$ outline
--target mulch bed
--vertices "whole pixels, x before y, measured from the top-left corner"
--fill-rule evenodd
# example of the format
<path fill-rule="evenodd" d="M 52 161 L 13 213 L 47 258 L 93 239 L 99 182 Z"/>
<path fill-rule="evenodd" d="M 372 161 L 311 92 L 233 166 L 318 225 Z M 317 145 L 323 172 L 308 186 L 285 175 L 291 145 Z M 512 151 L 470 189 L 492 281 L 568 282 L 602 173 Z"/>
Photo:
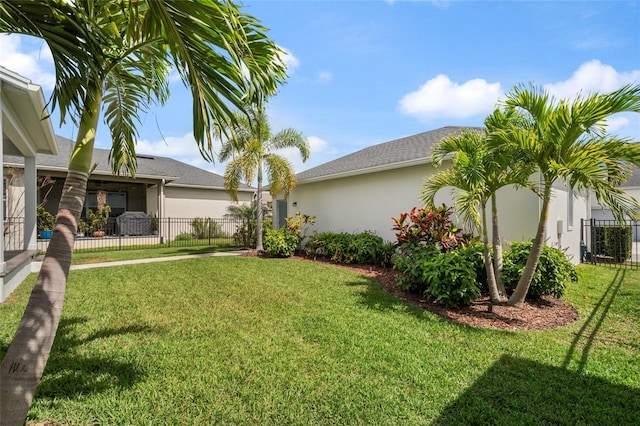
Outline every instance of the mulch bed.
<path fill-rule="evenodd" d="M 486 327 L 504 330 L 541 330 L 557 328 L 570 324 L 578 320 L 579 316 L 575 308 L 562 300 L 547 296 L 539 300 L 525 302 L 523 308 L 517 308 L 505 305 L 493 305 L 489 313 L 489 297 L 484 297 L 476 301 L 467 307 L 457 308 L 450 308 L 424 300 L 418 295 L 405 292 L 396 284 L 396 273 L 390 268 L 385 268 L 366 265 L 343 265 L 323 260 L 315 260 L 302 257 L 294 256 L 294 260 L 317 262 L 331 264 L 337 267 L 349 269 L 377 280 L 385 290 L 397 298 L 403 301 L 453 321 L 475 327 Z"/>

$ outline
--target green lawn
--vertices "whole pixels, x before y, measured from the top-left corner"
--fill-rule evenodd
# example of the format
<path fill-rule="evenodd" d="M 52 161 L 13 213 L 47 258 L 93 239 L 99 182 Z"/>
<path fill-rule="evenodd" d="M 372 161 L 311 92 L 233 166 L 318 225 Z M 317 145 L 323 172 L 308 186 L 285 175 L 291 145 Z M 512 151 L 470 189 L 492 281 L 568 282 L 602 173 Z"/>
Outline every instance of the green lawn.
<path fill-rule="evenodd" d="M 199 246 L 190 241 L 182 242 L 177 242 L 173 242 L 171 247 L 163 247 L 159 248 L 155 247 L 131 248 L 120 250 L 115 249 L 111 250 L 74 250 L 72 260 L 72 264 L 77 265 L 109 262 L 150 258 L 190 255 L 238 250 L 242 249 L 239 246 L 225 244 L 213 245 L 203 244 Z"/>
<path fill-rule="evenodd" d="M 386 294 L 376 282 L 346 270 L 324 265 L 285 259 L 219 257 L 71 272 L 63 317 L 51 358 L 30 413 L 30 419 L 77 425 L 314 424 L 410 425 L 491 424 L 637 424 L 640 410 L 640 272 L 580 266 L 580 281 L 568 289 L 566 299 L 580 311 L 580 321 L 567 327 L 549 331 L 507 332 L 461 326 L 407 305 Z M 0 350 L 3 354 L 22 313 L 33 276 L 0 309 Z"/>

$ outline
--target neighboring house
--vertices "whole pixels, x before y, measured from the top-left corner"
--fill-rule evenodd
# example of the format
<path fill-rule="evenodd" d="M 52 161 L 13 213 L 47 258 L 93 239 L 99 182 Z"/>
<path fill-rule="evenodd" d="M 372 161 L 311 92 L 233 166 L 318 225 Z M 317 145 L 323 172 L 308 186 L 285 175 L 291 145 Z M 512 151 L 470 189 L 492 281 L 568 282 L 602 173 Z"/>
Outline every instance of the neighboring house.
<path fill-rule="evenodd" d="M 81 216 L 85 218 L 87 209 L 97 210 L 97 194 L 101 191 L 106 192 L 106 204 L 111 207 L 110 217 L 115 218 L 126 211 L 143 212 L 150 216 L 161 218 L 187 218 L 202 217 L 221 218 L 227 213 L 227 208 L 232 202 L 230 197 L 224 189 L 222 176 L 195 167 L 170 158 L 150 155 L 137 155 L 138 167 L 135 177 L 114 175 L 108 162 L 109 150 L 103 149 L 94 149 L 93 160 L 96 166 L 89 178 L 86 201 Z M 37 172 L 39 177 L 48 177 L 55 181 L 51 186 L 41 187 L 38 202 L 46 201 L 45 208 L 52 213 L 56 212 L 65 178 L 69 159 L 74 142 L 58 136 L 57 140 L 59 155 L 37 155 Z M 22 157 L 5 155 L 4 160 L 5 170 L 19 175 L 23 166 Z M 251 202 L 255 189 L 242 184 L 238 191 L 239 202 Z"/>
<path fill-rule="evenodd" d="M 315 231 L 352 232 L 373 231 L 389 242 L 395 240 L 391 217 L 396 217 L 415 206 L 422 207 L 421 192 L 424 178 L 438 171 L 431 164 L 431 154 L 434 145 L 445 137 L 460 131 L 462 127 L 445 127 L 369 147 L 297 174 L 297 185 L 286 201 L 281 197 L 274 202 L 274 222 L 277 227 L 282 226 L 286 216 L 299 212 L 316 216 Z M 580 254 L 580 219 L 589 217 L 589 204 L 586 196 L 574 196 L 563 185 L 556 185 L 547 224 L 547 244 L 562 248 L 574 263 L 578 263 Z M 541 203 L 538 197 L 529 190 L 508 187 L 499 191 L 498 196 L 501 237 L 506 241 L 520 241 L 535 238 Z M 436 202 L 452 205 L 450 190 L 443 189 L 438 195 Z M 440 168 L 447 167 L 446 161 Z"/>
<path fill-rule="evenodd" d="M 36 220 L 37 186 L 36 154 L 57 154 L 56 141 L 42 89 L 27 79 L 0 66 L 0 128 L 2 136 L 2 156 L 8 155 L 14 158 L 20 158 L 22 165 L 19 175 L 5 173 L 0 187 L 3 195 L 3 207 L 0 211 L 0 219 L 3 224 L 3 232 L 0 236 L 0 281 L 1 287 L 0 302 L 4 300 L 24 279 L 31 272 L 33 255 L 37 254 L 36 245 Z M 13 212 L 21 212 L 19 218 L 12 216 Z M 7 250 L 7 242 L 11 243 L 12 250 Z"/>

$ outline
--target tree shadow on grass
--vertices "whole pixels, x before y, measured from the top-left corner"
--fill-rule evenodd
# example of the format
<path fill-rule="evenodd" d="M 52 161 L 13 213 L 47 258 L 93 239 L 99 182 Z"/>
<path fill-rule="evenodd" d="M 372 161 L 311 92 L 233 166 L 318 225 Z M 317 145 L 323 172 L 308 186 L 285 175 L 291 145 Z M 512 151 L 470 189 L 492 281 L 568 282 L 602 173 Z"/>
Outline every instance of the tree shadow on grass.
<path fill-rule="evenodd" d="M 144 369 L 133 360 L 118 358 L 111 353 L 99 353 L 88 355 L 79 355 L 74 349 L 91 341 L 129 334 L 137 334 L 155 332 L 151 327 L 144 325 L 134 325 L 123 327 L 102 329 L 84 338 L 77 338 L 72 331 L 75 325 L 87 322 L 86 318 L 74 317 L 61 319 L 56 338 L 50 358 L 35 397 L 37 399 L 49 398 L 56 399 L 73 399 L 81 395 L 103 392 L 113 388 L 121 389 L 128 388 L 141 381 L 145 376 Z"/>
<path fill-rule="evenodd" d="M 504 355 L 471 386 L 443 411 L 433 424 L 438 425 L 467 424 L 484 425 L 512 424 L 517 425 L 571 424 L 598 425 L 625 425 L 637 424 L 640 414 L 640 391 L 626 386 L 614 384 L 600 378 L 587 376 L 572 372 L 560 367 L 554 367 L 531 361 Z"/>
<path fill-rule="evenodd" d="M 584 371 L 588 358 L 589 354 L 605 320 L 625 280 L 626 273 L 626 269 L 618 269 L 613 279 L 594 307 L 590 315 L 585 321 L 575 336 L 564 360 L 563 367 L 567 368 L 574 359 L 581 342 L 584 341 L 581 352 L 577 361 L 578 365 L 578 372 Z"/>
<path fill-rule="evenodd" d="M 404 294 L 393 294 L 388 291 L 374 278 L 362 275 L 356 280 L 352 280 L 345 283 L 348 286 L 361 288 L 357 295 L 359 296 L 359 302 L 364 308 L 381 311 L 401 311 L 411 315 L 421 320 L 436 321 L 448 321 L 442 317 L 434 314 L 427 310 L 416 306 L 407 300 L 403 299 Z M 463 324 L 456 324 L 463 327 L 470 327 Z"/>

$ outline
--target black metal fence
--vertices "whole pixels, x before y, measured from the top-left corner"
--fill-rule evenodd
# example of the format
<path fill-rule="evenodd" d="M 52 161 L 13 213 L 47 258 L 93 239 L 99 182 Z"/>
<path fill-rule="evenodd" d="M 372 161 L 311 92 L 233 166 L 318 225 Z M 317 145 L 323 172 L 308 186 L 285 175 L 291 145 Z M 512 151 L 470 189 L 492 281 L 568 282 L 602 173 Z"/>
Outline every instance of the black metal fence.
<path fill-rule="evenodd" d="M 638 250 L 640 246 L 640 222 L 630 221 L 618 222 L 614 220 L 593 219 L 587 220 L 582 219 L 581 224 L 581 262 L 609 266 L 639 268 L 640 262 L 640 254 Z"/>
<path fill-rule="evenodd" d="M 81 228 L 76 236 L 74 250 L 90 251 L 163 248 L 170 247 L 196 247 L 201 246 L 242 247 L 246 242 L 247 229 L 250 229 L 247 222 L 239 219 L 225 218 L 151 218 L 147 216 L 140 217 L 110 218 L 102 229 L 96 230 L 89 227 Z M 37 244 L 38 250 L 45 251 L 49 241 L 45 233 L 39 230 Z M 16 228 L 14 232 L 23 234 L 22 229 Z M 83 223 L 89 223 L 88 219 L 83 219 Z"/>

